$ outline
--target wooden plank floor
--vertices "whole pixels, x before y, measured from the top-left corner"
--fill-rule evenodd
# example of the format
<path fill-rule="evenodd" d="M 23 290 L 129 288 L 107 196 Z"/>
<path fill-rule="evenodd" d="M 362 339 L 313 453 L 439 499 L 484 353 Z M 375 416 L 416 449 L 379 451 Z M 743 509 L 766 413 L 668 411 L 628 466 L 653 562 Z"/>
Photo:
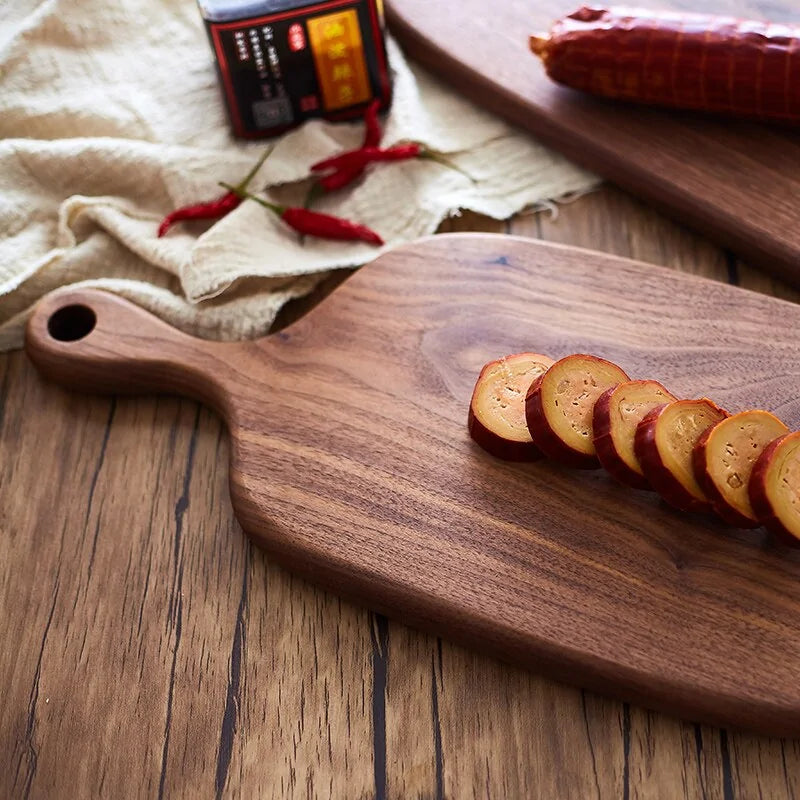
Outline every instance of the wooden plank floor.
<path fill-rule="evenodd" d="M 415 631 L 325 593 L 283 571 L 247 542 L 232 515 L 227 488 L 228 443 L 219 418 L 192 402 L 169 398 L 100 398 L 75 395 L 43 383 L 20 352 L 0 360 L 0 797 L 489 798 L 791 798 L 800 795 L 800 742 L 767 739 L 684 722 L 562 685 Z M 603 250 L 670 266 L 795 300 L 800 296 L 615 190 L 606 189 L 562 207 L 554 220 L 546 213 L 520 216 L 507 224 L 465 214 L 442 229 L 504 231 Z"/>

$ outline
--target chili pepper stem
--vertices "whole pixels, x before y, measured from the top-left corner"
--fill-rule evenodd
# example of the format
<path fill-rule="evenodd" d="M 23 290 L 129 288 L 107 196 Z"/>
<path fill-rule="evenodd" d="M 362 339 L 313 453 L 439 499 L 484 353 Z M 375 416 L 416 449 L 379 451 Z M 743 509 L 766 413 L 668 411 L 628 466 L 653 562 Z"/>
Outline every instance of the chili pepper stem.
<path fill-rule="evenodd" d="M 443 157 L 425 149 L 421 149 L 417 157 L 423 159 L 431 160 L 436 162 L 463 175 L 470 180 L 473 184 L 477 183 L 477 179 L 464 170 Z"/>
<path fill-rule="evenodd" d="M 278 204 L 271 203 L 257 196 L 245 189 L 233 186 L 224 182 L 220 182 L 219 185 L 227 189 L 243 199 L 249 199 L 254 201 L 281 217 L 287 208 Z"/>
<path fill-rule="evenodd" d="M 304 208 L 309 209 L 324 193 L 323 189 L 318 181 L 314 181 L 307 192 L 304 203 Z"/>
<path fill-rule="evenodd" d="M 239 196 L 239 191 L 244 191 L 248 188 L 249 184 L 274 149 L 274 146 L 269 146 L 264 152 L 253 167 L 241 182 L 234 187 L 230 188 L 230 191 L 232 191 Z"/>

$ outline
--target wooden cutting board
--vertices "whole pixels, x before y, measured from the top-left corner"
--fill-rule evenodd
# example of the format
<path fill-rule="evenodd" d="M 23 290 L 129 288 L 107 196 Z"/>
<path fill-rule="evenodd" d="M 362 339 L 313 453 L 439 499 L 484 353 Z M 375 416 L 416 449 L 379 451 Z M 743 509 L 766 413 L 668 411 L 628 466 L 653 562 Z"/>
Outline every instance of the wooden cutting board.
<path fill-rule="evenodd" d="M 555 85 L 547 77 L 538 59 L 528 51 L 528 34 L 549 29 L 552 20 L 581 6 L 580 0 L 502 0 L 488 5 L 484 0 L 454 0 L 432 3 L 427 0 L 387 0 L 388 25 L 408 54 L 483 107 L 523 127 L 570 158 L 645 199 L 767 271 L 800 287 L 800 128 L 793 131 L 690 114 L 615 104 Z M 747 2 L 740 0 L 706 0 L 702 3 L 638 0 L 633 6 L 714 12 L 759 19 L 800 23 L 800 4 L 786 0 Z"/>
<path fill-rule="evenodd" d="M 764 531 L 731 531 L 711 517 L 674 512 L 649 493 L 620 488 L 602 471 L 573 471 L 545 462 L 521 466 L 494 460 L 471 442 L 465 426 L 473 383 L 483 362 L 511 352 L 533 350 L 559 357 L 576 351 L 595 353 L 619 362 L 633 377 L 657 378 L 685 397 L 707 393 L 731 411 L 752 407 L 772 409 L 793 427 L 800 424 L 800 308 L 790 303 L 637 262 L 519 238 L 464 234 L 436 237 L 386 254 L 351 278 L 305 317 L 282 332 L 256 342 L 214 343 L 188 337 L 120 298 L 97 291 L 65 290 L 43 299 L 29 322 L 26 349 L 44 375 L 82 391 L 165 391 L 197 397 L 214 406 L 228 422 L 232 443 L 230 482 L 234 508 L 245 532 L 283 563 L 311 580 L 406 622 L 568 681 L 692 719 L 747 727 L 775 735 L 800 736 L 800 556 L 768 545 Z"/>

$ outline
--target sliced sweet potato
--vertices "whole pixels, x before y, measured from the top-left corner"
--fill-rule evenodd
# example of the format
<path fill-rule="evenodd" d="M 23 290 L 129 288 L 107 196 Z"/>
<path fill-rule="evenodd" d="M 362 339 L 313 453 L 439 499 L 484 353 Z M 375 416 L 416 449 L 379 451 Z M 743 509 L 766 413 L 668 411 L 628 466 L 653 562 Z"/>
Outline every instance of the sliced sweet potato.
<path fill-rule="evenodd" d="M 634 449 L 645 477 L 666 502 L 684 511 L 705 511 L 711 508 L 710 501 L 695 477 L 692 456 L 695 445 L 706 430 L 729 415 L 707 398 L 694 400 L 679 400 L 651 410 L 638 425 L 634 442 Z"/>
<path fill-rule="evenodd" d="M 650 483 L 645 477 L 638 459 L 634 451 L 634 439 L 639 422 L 654 408 L 678 400 L 662 384 L 652 380 L 623 382 L 604 391 L 595 403 L 593 414 L 593 440 L 600 463 L 613 477 L 623 484 L 638 489 L 650 489 Z"/>
<path fill-rule="evenodd" d="M 749 498 L 758 520 L 782 542 L 795 546 L 800 545 L 800 431 L 779 437 L 766 446 L 754 466 L 749 484 Z"/>
<path fill-rule="evenodd" d="M 593 440 L 593 411 L 596 400 L 607 389 L 629 379 L 620 367 L 605 359 L 583 354 L 574 354 L 559 360 L 531 385 L 526 400 L 526 419 L 533 441 L 543 453 L 564 464 L 579 468 L 596 468 L 600 465 Z"/>
<path fill-rule="evenodd" d="M 548 356 L 532 353 L 521 353 L 507 356 L 487 364 L 483 367 L 475 386 L 468 414 L 468 430 L 473 439 L 488 452 L 499 458 L 516 461 L 534 460 L 542 457 L 540 450 L 534 445 L 527 427 L 525 416 L 525 397 L 530 384 L 554 363 Z"/>
<path fill-rule="evenodd" d="M 755 528 L 760 524 L 749 499 L 748 486 L 755 463 L 767 445 L 788 432 L 787 426 L 769 412 L 761 410 L 752 410 L 738 413 L 721 421 L 703 434 L 694 449 L 693 460 L 695 476 L 709 498 L 716 513 L 729 524 L 744 528 Z"/>

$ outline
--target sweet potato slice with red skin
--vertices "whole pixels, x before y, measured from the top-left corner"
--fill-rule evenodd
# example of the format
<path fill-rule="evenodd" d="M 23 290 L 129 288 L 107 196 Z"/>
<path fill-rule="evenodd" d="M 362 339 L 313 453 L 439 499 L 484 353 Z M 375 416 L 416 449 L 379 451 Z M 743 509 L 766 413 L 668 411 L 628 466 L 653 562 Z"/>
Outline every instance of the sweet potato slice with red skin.
<path fill-rule="evenodd" d="M 744 528 L 754 528 L 760 525 L 749 498 L 748 489 L 754 465 L 766 446 L 779 437 L 788 433 L 787 426 L 769 412 L 761 410 L 751 410 L 738 413 L 723 420 L 703 434 L 694 449 L 693 460 L 695 476 L 709 498 L 716 513 L 726 522 L 734 526 Z"/>
<path fill-rule="evenodd" d="M 748 485 L 749 499 L 760 523 L 773 533 L 778 541 L 794 547 L 800 546 L 800 432 L 794 432 L 780 437 L 767 445 L 756 462 Z"/>
<path fill-rule="evenodd" d="M 630 379 L 620 367 L 607 360 L 586 354 L 574 354 L 559 360 L 531 385 L 526 400 L 526 419 L 533 441 L 545 455 L 568 466 L 586 469 L 599 468 L 600 464 L 593 441 L 592 416 L 596 399 L 607 389 Z"/>
<path fill-rule="evenodd" d="M 634 451 L 634 440 L 638 424 L 649 411 L 658 406 L 677 400 L 661 383 L 651 380 L 623 382 L 606 390 L 595 403 L 593 414 L 593 440 L 600 463 L 615 479 L 624 485 L 638 489 L 652 489 L 650 483 L 645 477 Z"/>
<path fill-rule="evenodd" d="M 496 457 L 511 461 L 532 461 L 542 457 L 541 451 L 534 445 L 529 433 L 525 418 L 525 399 L 529 385 L 554 363 L 553 359 L 540 354 L 530 353 L 521 353 L 503 357 L 484 366 L 475 385 L 468 414 L 468 429 L 472 439 L 485 450 Z"/>
<path fill-rule="evenodd" d="M 692 454 L 695 446 L 705 430 L 729 415 L 707 398 L 693 400 L 679 400 L 654 409 L 648 413 L 638 425 L 634 442 L 634 449 L 645 476 L 653 487 L 667 503 L 683 511 L 711 511 L 711 503 L 694 476 Z"/>

